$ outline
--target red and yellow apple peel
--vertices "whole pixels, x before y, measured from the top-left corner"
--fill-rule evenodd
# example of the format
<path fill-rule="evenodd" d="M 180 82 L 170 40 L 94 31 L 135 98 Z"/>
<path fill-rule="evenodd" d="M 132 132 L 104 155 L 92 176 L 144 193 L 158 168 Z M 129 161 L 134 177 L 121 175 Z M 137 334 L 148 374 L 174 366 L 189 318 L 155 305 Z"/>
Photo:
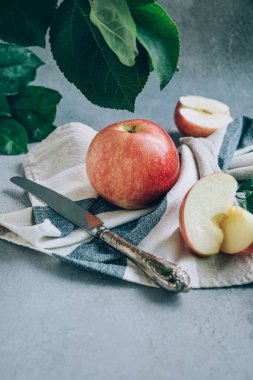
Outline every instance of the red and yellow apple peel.
<path fill-rule="evenodd" d="M 128 209 L 137 209 L 148 207 L 167 193 L 172 186 L 176 183 L 179 173 L 179 159 L 176 147 L 168 134 L 158 125 L 149 121 L 141 119 L 125 121 L 110 125 L 99 132 L 92 141 L 88 151 L 86 163 L 87 173 L 91 183 L 99 195 L 115 205 Z"/>

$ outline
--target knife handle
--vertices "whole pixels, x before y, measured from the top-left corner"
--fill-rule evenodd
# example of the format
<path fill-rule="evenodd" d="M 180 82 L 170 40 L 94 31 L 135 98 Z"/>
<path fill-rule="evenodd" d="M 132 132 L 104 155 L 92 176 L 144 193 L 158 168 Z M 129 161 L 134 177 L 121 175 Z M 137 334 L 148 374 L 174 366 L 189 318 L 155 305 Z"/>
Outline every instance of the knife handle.
<path fill-rule="evenodd" d="M 116 249 L 126 255 L 131 261 L 158 285 L 167 290 L 178 292 L 186 292 L 190 290 L 190 279 L 188 274 L 178 266 L 172 263 L 154 255 L 148 253 L 128 242 L 118 235 L 104 227 L 100 227 L 95 234 L 96 237 L 100 239 L 108 245 Z"/>

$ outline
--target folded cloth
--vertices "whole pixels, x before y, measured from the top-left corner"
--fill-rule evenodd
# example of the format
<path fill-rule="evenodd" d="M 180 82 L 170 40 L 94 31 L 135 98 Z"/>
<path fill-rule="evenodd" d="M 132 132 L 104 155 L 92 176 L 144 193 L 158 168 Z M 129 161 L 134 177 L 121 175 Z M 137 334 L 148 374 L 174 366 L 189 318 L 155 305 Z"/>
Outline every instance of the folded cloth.
<path fill-rule="evenodd" d="M 56 129 L 50 136 L 28 153 L 23 163 L 26 176 L 30 179 L 51 188 L 75 201 L 101 218 L 107 226 L 130 242 L 149 252 L 169 260 L 179 265 L 190 274 L 192 288 L 232 286 L 253 282 L 253 255 L 236 256 L 220 254 L 206 258 L 199 258 L 191 254 L 182 242 L 179 229 L 179 211 L 180 203 L 188 190 L 199 178 L 213 172 L 226 171 L 241 180 L 253 177 L 253 120 L 245 117 L 239 117 L 226 128 L 220 129 L 207 138 L 183 137 L 180 141 L 181 166 L 179 179 L 175 185 L 155 207 L 141 210 L 122 210 L 100 198 L 90 184 L 86 173 L 85 162 L 88 146 L 97 132 L 88 126 L 80 123 L 70 123 Z M 56 213 L 36 197 L 29 194 L 32 206 L 21 211 L 0 215 L 0 238 L 21 245 L 29 247 L 85 269 L 96 271 L 126 280 L 151 286 L 155 285 L 140 270 L 123 255 L 96 239 L 90 237 L 87 232 L 74 226 L 73 224 Z"/>

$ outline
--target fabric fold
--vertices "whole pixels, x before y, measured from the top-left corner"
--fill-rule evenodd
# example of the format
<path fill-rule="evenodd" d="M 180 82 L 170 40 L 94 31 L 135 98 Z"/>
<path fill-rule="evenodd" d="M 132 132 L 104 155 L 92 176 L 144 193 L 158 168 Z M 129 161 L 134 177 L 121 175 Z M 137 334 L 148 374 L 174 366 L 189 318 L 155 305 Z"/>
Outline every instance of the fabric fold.
<path fill-rule="evenodd" d="M 123 210 L 102 199 L 90 185 L 85 168 L 85 160 L 89 145 L 96 133 L 94 129 L 81 123 L 70 123 L 58 128 L 46 139 L 27 154 L 23 163 L 26 177 L 43 185 L 51 188 L 68 197 L 101 218 L 106 226 L 134 244 L 149 252 L 176 263 L 189 273 L 193 288 L 206 287 L 218 287 L 245 284 L 253 281 L 253 256 L 234 256 L 221 254 L 203 259 L 192 255 L 182 242 L 179 229 L 179 208 L 184 195 L 199 178 L 213 172 L 226 171 L 239 180 L 253 178 L 253 121 L 246 117 L 239 117 L 226 128 L 218 130 L 206 139 L 186 137 L 180 139 L 180 153 L 181 167 L 178 181 L 163 199 L 152 208 L 141 210 Z M 29 195 L 32 207 L 19 211 L 0 215 L 0 238 L 53 256 L 70 264 L 130 281 L 150 286 L 155 286 L 138 268 L 119 252 L 90 237 L 88 233 L 78 228 L 56 213 L 36 197 Z"/>

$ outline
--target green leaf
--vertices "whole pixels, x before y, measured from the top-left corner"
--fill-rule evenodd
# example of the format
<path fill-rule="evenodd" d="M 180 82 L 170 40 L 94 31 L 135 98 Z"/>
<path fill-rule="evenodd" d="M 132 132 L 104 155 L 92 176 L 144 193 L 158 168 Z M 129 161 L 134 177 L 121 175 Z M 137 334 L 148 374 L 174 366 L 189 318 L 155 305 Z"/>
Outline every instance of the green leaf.
<path fill-rule="evenodd" d="M 130 7 L 137 7 L 148 4 L 153 3 L 154 3 L 155 0 L 127 0 L 128 3 Z"/>
<path fill-rule="evenodd" d="M 179 35 L 177 27 L 175 23 L 161 6 L 155 3 L 151 3 L 137 8 L 132 8 L 133 15 L 136 23 L 137 33 L 137 37 L 142 45 L 145 47 L 152 59 L 154 70 L 160 81 L 160 88 L 163 89 L 168 84 L 176 70 L 179 54 Z"/>
<path fill-rule="evenodd" d="M 36 73 L 36 69 L 44 64 L 36 55 L 29 50 L 25 48 L 14 45 L 0 43 L 0 90 L 6 94 L 11 95 L 15 94 L 19 92 L 30 82 L 35 78 Z"/>
<path fill-rule="evenodd" d="M 153 63 L 151 58 L 149 54 L 148 55 L 148 59 L 149 67 L 149 71 L 152 72 L 154 71 Z"/>
<path fill-rule="evenodd" d="M 57 4 L 57 0 L 45 0 L 41 1 L 21 0 L 0 0 L 0 37 L 2 40 L 24 46 L 38 46 L 45 47 L 45 35 L 53 16 Z"/>
<path fill-rule="evenodd" d="M 239 192 L 237 193 L 242 193 L 242 197 L 241 194 L 237 194 L 237 199 L 239 202 L 240 206 L 244 208 L 250 212 L 253 213 L 253 179 L 251 179 L 244 181 L 239 187 L 237 191 Z"/>
<path fill-rule="evenodd" d="M 244 198 L 238 197 L 237 195 L 237 199 L 240 205 L 240 206 L 244 208 L 250 212 L 253 213 L 253 191 L 247 191 L 242 193 L 244 193 Z"/>
<path fill-rule="evenodd" d="M 245 198 L 241 198 L 237 197 L 237 201 L 238 201 L 240 207 L 247 209 L 247 202 L 246 198 L 244 199 Z"/>
<path fill-rule="evenodd" d="M 0 154 L 10 155 L 14 155 L 28 152 L 27 151 L 27 145 L 28 141 L 27 134 L 23 126 L 16 121 L 10 117 L 0 117 Z"/>
<path fill-rule="evenodd" d="M 57 10 L 55 20 L 50 29 L 50 38 L 53 55 L 59 67 L 69 81 L 75 84 L 89 100 L 93 103 L 103 107 L 132 110 L 133 112 L 136 96 L 142 91 L 149 74 L 147 53 L 140 47 L 139 54 L 133 67 L 128 67 L 120 63 L 117 57 L 110 49 L 99 31 L 90 20 L 90 7 L 88 2 L 84 2 L 80 0 L 65 0 Z"/>
<path fill-rule="evenodd" d="M 57 105 L 61 99 L 61 95 L 56 91 L 48 88 L 37 86 L 26 86 L 22 92 L 16 95 L 8 97 L 8 100 L 11 112 L 13 116 L 18 122 L 24 126 L 27 131 L 29 139 L 29 142 L 40 141 L 48 136 L 55 128 L 52 124 L 54 122 L 56 114 L 56 109 Z"/>
<path fill-rule="evenodd" d="M 251 195 L 251 197 L 250 195 L 247 199 L 247 210 L 252 213 L 253 213 L 253 191 Z"/>
<path fill-rule="evenodd" d="M 136 45 L 136 31 L 135 24 L 132 18 L 128 5 L 125 0 L 91 0 L 91 9 L 90 18 L 94 25 L 96 25 L 102 34 L 107 44 L 117 56 L 121 63 L 128 66 L 133 66 L 135 63 L 135 59 L 138 53 Z"/>
<path fill-rule="evenodd" d="M 246 199 L 252 196 L 253 195 L 253 191 L 249 190 L 244 190 L 243 193 L 246 198 Z"/>
<path fill-rule="evenodd" d="M 253 179 L 250 179 L 245 181 L 239 186 L 238 191 L 251 190 L 253 191 Z"/>
<path fill-rule="evenodd" d="M 3 92 L 0 89 L 0 117 L 5 116 L 11 116 L 10 113 L 10 112 L 7 100 Z"/>

